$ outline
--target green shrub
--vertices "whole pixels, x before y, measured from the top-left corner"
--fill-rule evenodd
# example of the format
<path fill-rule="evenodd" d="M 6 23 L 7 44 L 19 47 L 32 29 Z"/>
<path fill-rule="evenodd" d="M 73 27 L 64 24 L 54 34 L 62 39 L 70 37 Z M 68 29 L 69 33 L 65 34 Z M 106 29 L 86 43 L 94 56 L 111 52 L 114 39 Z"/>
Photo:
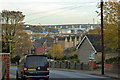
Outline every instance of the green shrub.
<path fill-rule="evenodd" d="M 108 64 L 112 64 L 113 63 L 118 64 L 120 61 L 120 56 L 115 56 L 117 57 L 113 57 L 105 60 L 106 63 Z"/>
<path fill-rule="evenodd" d="M 100 61 L 95 64 L 101 64 L 103 62 Z"/>
<path fill-rule="evenodd" d="M 75 55 L 69 57 L 69 59 L 78 59 L 78 55 L 77 54 L 73 54 Z"/>
<path fill-rule="evenodd" d="M 65 55 L 62 59 L 62 60 L 66 60 L 67 58 Z"/>
<path fill-rule="evenodd" d="M 11 63 L 15 63 L 19 61 L 20 57 L 21 56 L 16 56 L 13 58 L 11 58 Z"/>
<path fill-rule="evenodd" d="M 69 61 L 73 63 L 75 62 L 80 63 L 80 60 L 78 59 L 70 59 Z"/>

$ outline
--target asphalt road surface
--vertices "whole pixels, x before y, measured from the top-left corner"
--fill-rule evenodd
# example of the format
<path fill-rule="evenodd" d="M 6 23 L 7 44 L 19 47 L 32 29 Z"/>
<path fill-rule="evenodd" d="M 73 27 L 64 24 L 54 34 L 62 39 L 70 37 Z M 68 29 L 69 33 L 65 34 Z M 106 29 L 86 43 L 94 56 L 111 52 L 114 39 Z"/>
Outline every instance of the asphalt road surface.
<path fill-rule="evenodd" d="M 83 73 L 77 72 L 72 72 L 68 71 L 58 70 L 54 69 L 56 70 L 53 69 L 51 70 L 50 71 L 50 80 L 116 80 L 114 79 L 110 79 L 109 77 L 109 79 L 105 77 L 101 76 L 97 76 Z M 15 67 L 11 67 L 10 70 L 10 77 L 11 79 L 9 80 L 13 80 L 14 79 L 15 80 L 16 76 L 15 77 L 17 68 Z"/>

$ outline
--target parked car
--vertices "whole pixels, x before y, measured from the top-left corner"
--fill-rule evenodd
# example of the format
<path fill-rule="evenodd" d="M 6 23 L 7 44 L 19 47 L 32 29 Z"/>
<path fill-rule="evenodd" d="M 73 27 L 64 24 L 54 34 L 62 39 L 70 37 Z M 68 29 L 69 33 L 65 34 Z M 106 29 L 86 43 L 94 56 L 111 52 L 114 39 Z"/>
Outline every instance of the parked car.
<path fill-rule="evenodd" d="M 43 55 L 28 55 L 23 57 L 19 60 L 18 67 L 16 73 L 16 79 L 20 79 L 21 78 L 23 80 L 24 79 L 25 80 L 29 78 L 42 78 L 46 80 L 49 80 L 49 64 L 47 60 L 47 57 Z"/>

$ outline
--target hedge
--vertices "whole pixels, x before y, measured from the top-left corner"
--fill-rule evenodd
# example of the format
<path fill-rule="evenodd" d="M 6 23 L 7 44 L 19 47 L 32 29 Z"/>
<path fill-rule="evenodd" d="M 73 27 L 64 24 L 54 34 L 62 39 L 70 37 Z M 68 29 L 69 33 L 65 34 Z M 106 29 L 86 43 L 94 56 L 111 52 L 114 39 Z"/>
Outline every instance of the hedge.
<path fill-rule="evenodd" d="M 115 64 L 119 64 L 120 62 L 120 56 L 115 56 L 117 57 L 113 57 L 105 60 L 105 63 L 110 64 L 114 63 Z"/>

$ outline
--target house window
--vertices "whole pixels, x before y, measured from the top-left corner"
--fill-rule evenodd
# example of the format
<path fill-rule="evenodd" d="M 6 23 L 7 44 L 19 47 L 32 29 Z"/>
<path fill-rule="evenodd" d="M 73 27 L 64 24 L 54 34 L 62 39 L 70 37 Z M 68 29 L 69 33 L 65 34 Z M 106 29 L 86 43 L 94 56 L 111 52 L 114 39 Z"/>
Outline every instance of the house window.
<path fill-rule="evenodd" d="M 89 51 L 89 58 L 90 60 L 94 60 L 95 59 L 94 55 L 96 55 L 91 51 Z"/>

